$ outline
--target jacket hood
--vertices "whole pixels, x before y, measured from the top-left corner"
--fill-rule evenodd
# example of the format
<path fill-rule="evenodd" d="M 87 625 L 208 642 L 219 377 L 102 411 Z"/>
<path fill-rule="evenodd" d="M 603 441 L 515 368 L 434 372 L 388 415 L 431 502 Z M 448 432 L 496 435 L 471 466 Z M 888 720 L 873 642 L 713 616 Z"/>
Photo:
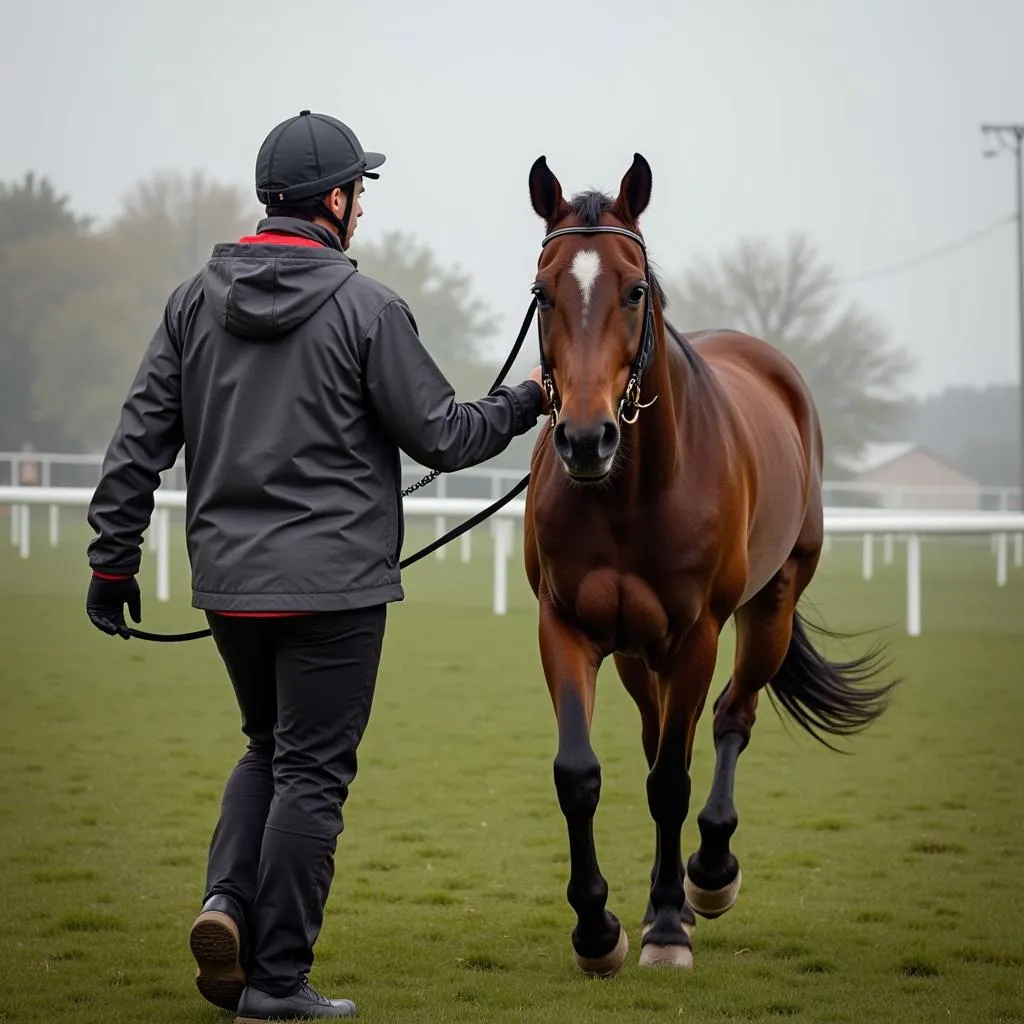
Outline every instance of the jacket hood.
<path fill-rule="evenodd" d="M 356 270 L 356 264 L 345 255 L 337 235 L 323 227 L 295 218 L 274 217 L 260 221 L 256 235 L 236 242 L 217 244 L 200 275 L 204 296 L 217 322 L 232 335 L 255 340 L 268 339 L 293 330 L 312 316 Z"/>

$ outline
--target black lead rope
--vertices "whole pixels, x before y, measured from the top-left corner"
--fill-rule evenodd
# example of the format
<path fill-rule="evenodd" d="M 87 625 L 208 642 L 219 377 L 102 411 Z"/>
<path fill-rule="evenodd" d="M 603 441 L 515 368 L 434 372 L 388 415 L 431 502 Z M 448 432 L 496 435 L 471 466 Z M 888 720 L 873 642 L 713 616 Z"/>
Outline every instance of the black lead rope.
<path fill-rule="evenodd" d="M 400 569 L 405 569 L 483 522 L 525 490 L 529 482 L 529 473 L 505 495 L 441 537 L 399 563 Z M 537 301 L 534 297 L 525 316 L 518 336 L 506 361 L 490 389 L 488 394 L 493 394 L 506 377 L 521 349 L 527 334 L 537 306 Z M 147 641 L 167 643 L 186 642 L 211 636 L 213 631 L 209 628 L 185 633 L 169 634 L 152 633 L 128 627 L 128 632 L 131 637 Z M 433 471 L 424 478 L 402 492 L 402 497 L 408 496 L 440 475 L 440 471 Z"/>

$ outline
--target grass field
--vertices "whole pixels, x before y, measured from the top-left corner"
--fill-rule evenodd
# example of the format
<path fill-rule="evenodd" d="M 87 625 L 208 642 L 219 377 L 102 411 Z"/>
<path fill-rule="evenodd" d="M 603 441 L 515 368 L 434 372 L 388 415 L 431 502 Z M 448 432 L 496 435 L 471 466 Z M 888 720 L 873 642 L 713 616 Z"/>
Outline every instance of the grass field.
<path fill-rule="evenodd" d="M 606 983 L 581 979 L 571 957 L 565 830 L 551 779 L 556 730 L 537 655 L 534 607 L 517 557 L 510 566 L 510 614 L 490 615 L 490 565 L 484 532 L 476 538 L 472 565 L 430 560 L 407 571 L 408 601 L 392 609 L 374 710 L 353 786 L 313 982 L 359 1002 L 361 1020 L 386 1022 L 757 1021 L 827 1022 L 1024 1021 L 1024 571 L 997 590 L 988 542 L 924 545 L 923 637 L 904 636 L 904 564 L 877 565 L 873 582 L 859 580 L 859 545 L 837 543 L 811 589 L 811 615 L 840 630 L 882 627 L 904 683 L 889 714 L 840 757 L 782 725 L 766 701 L 738 771 L 736 852 L 744 868 L 744 891 L 728 916 L 696 926 L 693 972 L 650 971 L 636 963 L 653 846 L 637 714 L 608 666 L 599 683 L 594 742 L 605 777 L 595 830 L 612 909 L 630 930 L 631 954 L 620 976 Z M 32 558 L 23 563 L 0 535 L 0 1022 L 230 1021 L 196 994 L 185 936 L 201 894 L 206 849 L 225 777 L 241 750 L 237 710 L 211 642 L 166 647 L 105 638 L 83 615 L 85 534 L 69 529 L 59 550 L 44 548 L 41 519 Z M 144 627 L 157 631 L 203 625 L 187 602 L 184 556 L 175 565 L 170 605 L 155 603 L 151 569 L 144 578 Z M 713 765 L 708 717 L 702 722 L 694 768 L 694 805 L 683 836 L 689 853 Z M 724 633 L 717 685 L 728 675 L 732 628 Z"/>

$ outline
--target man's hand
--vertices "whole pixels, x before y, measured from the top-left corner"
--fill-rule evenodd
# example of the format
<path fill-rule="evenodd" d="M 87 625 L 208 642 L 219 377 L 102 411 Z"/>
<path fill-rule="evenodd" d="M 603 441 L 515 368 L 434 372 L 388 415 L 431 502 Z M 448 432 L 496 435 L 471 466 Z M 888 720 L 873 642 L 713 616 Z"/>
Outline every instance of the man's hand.
<path fill-rule="evenodd" d="M 543 408 L 542 411 L 544 415 L 550 414 L 550 405 L 548 392 L 543 383 L 543 375 L 541 367 L 537 366 L 531 372 L 529 378 L 540 386 L 542 393 Z"/>
<path fill-rule="evenodd" d="M 119 635 L 126 640 L 130 638 L 124 615 L 124 605 L 127 604 L 132 620 L 136 623 L 141 622 L 141 593 L 135 577 L 109 578 L 94 575 L 90 583 L 87 596 L 86 609 L 89 619 L 96 628 L 110 635 Z"/>

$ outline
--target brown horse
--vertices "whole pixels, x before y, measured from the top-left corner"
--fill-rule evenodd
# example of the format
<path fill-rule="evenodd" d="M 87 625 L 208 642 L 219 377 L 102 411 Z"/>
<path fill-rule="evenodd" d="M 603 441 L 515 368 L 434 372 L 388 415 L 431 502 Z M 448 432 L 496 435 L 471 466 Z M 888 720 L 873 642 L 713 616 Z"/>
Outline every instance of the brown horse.
<path fill-rule="evenodd" d="M 791 361 L 764 340 L 726 329 L 682 337 L 663 318 L 664 294 L 650 270 L 638 221 L 651 199 L 652 174 L 646 160 L 637 153 L 615 199 L 592 191 L 567 200 L 543 156 L 535 162 L 529 180 L 533 209 L 547 224 L 534 289 L 538 309 L 542 368 L 553 414 L 537 439 L 526 506 L 524 563 L 538 603 L 540 656 L 558 721 L 554 781 L 568 833 L 570 872 L 567 897 L 578 918 L 571 938 L 577 962 L 585 974 L 611 976 L 624 964 L 628 949 L 627 933 L 606 906 L 608 886 L 598 867 L 592 824 L 600 796 L 601 766 L 589 740 L 597 674 L 603 659 L 612 654 L 624 686 L 640 710 L 650 812 L 656 827 L 656 847 L 639 963 L 690 966 L 694 912 L 711 919 L 731 908 L 742 878 L 728 842 L 739 824 L 732 791 L 737 758 L 749 741 L 760 690 L 767 685 L 799 725 L 831 747 L 821 734 L 846 735 L 865 727 L 885 709 L 892 684 L 870 684 L 879 667 L 877 650 L 848 663 L 829 662 L 811 646 L 795 605 L 816 571 L 823 540 L 822 435 L 812 394 Z M 734 615 L 738 638 L 732 677 L 714 705 L 715 773 L 708 800 L 697 819 L 702 841 L 683 869 L 680 839 L 690 800 L 689 770 L 694 738 L 715 667 L 720 631 Z"/>

